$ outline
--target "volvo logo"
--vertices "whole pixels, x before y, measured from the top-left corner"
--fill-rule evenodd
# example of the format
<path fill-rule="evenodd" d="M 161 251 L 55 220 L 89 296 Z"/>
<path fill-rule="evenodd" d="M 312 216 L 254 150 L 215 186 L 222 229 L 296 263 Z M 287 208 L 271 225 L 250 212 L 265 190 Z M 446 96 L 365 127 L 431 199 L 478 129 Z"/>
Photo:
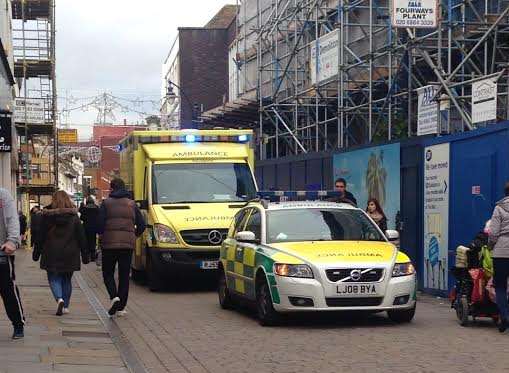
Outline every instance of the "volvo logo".
<path fill-rule="evenodd" d="M 357 269 L 350 271 L 350 278 L 354 281 L 359 281 L 361 279 L 362 275 L 362 274 L 361 270 Z"/>
<path fill-rule="evenodd" d="M 211 230 L 208 235 L 208 239 L 211 244 L 216 245 L 220 244 L 222 241 L 222 237 L 221 233 L 217 230 Z"/>

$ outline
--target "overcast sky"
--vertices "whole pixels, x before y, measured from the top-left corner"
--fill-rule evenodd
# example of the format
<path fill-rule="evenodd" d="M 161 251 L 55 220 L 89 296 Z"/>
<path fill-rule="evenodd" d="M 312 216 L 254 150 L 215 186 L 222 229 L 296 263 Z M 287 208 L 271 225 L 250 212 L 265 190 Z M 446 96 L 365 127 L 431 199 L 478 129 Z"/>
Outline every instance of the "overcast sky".
<path fill-rule="evenodd" d="M 113 95 L 124 99 L 123 104 L 137 111 L 144 112 L 155 112 L 156 108 L 153 103 L 134 104 L 124 100 L 159 100 L 161 87 L 161 66 L 177 34 L 177 27 L 189 27 L 204 26 L 224 4 L 235 3 L 235 0 L 92 0 L 84 1 L 68 0 L 56 0 L 56 11 L 57 39 L 56 43 L 57 85 L 59 96 L 59 109 L 80 107 L 91 101 L 88 97 L 92 97 L 106 91 Z M 68 122 L 80 129 L 80 138 L 88 137 L 97 114 L 96 110 L 90 109 L 88 111 L 72 110 Z M 129 123 L 135 123 L 141 119 L 140 114 L 123 112 L 119 110 L 115 112 L 119 124 L 125 117 Z"/>

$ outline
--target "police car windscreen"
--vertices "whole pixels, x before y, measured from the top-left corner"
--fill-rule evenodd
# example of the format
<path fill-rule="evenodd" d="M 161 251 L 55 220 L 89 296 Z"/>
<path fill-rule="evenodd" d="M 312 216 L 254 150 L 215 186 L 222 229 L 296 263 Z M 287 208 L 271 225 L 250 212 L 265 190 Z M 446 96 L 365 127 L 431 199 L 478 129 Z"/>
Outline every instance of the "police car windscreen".
<path fill-rule="evenodd" d="M 306 209 L 285 209 L 270 211 L 267 214 L 267 243 L 310 241 L 385 241 L 384 237 L 365 215 L 362 211 L 356 210 L 327 209 L 310 208 Z"/>
<path fill-rule="evenodd" d="M 161 164 L 153 166 L 153 199 L 155 204 L 186 203 L 213 202 L 232 202 L 246 201 L 256 197 L 256 190 L 251 171 L 247 164 L 239 163 L 188 163 L 184 164 Z"/>

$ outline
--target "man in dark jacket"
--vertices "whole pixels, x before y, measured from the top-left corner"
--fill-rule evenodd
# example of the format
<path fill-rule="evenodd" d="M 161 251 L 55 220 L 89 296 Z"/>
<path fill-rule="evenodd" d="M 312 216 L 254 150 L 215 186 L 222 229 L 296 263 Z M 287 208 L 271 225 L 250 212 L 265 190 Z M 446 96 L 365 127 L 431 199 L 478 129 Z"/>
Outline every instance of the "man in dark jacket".
<path fill-rule="evenodd" d="M 19 217 L 19 221 L 20 233 L 22 244 L 25 244 L 26 237 L 26 233 L 28 226 L 26 217 L 21 210 L 19 212 L 18 210 Z"/>
<path fill-rule="evenodd" d="M 356 199 L 351 192 L 347 191 L 347 183 L 345 179 L 343 178 L 338 178 L 335 182 L 335 190 L 343 195 L 342 199 L 344 200 L 340 202 L 344 202 L 352 204 L 352 205 L 357 206 L 357 201 Z"/>
<path fill-rule="evenodd" d="M 129 279 L 132 255 L 135 248 L 137 238 L 144 232 L 146 225 L 141 212 L 126 190 L 123 180 L 116 178 L 110 182 L 111 191 L 109 197 L 101 203 L 98 222 L 98 232 L 101 236 L 102 262 L 103 279 L 111 300 L 111 304 L 108 314 L 113 317 L 118 311 L 120 315 L 124 315 L 127 302 L 129 290 Z M 117 288 L 114 275 L 117 262 L 119 283 Z"/>
<path fill-rule="evenodd" d="M 86 204 L 81 206 L 79 210 L 81 219 L 83 223 L 83 226 L 85 231 L 88 249 L 91 261 L 95 261 L 96 257 L 97 233 L 97 223 L 99 215 L 99 207 L 95 203 L 94 199 L 89 196 L 86 201 Z"/>
<path fill-rule="evenodd" d="M 38 261 L 39 259 L 40 250 L 36 248 L 37 240 L 40 234 L 40 230 L 42 227 L 42 212 L 39 206 L 35 206 L 31 209 L 30 216 L 30 228 L 31 244 L 33 248 L 32 257 L 34 261 Z"/>

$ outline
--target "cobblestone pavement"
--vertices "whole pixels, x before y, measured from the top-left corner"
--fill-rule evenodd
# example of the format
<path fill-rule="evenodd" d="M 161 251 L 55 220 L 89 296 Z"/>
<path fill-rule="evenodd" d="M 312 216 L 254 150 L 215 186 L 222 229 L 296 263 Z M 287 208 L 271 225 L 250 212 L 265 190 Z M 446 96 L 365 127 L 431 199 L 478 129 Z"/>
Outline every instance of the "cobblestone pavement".
<path fill-rule="evenodd" d="M 41 372 L 106 373 L 116 373 L 127 372 L 119 352 L 113 343 L 100 320 L 88 302 L 81 289 L 74 283 L 70 307 L 71 313 L 60 317 L 55 316 L 56 304 L 50 292 L 45 273 L 39 269 L 39 263 L 34 263 L 31 259 L 31 253 L 21 250 L 16 254 L 16 272 L 27 319 L 24 340 L 14 341 L 10 339 L 12 332 L 12 327 L 5 314 L 3 307 L 0 311 L 0 373 L 36 373 Z"/>
<path fill-rule="evenodd" d="M 292 319 L 284 326 L 273 328 L 259 327 L 252 311 L 224 311 L 219 308 L 215 291 L 184 289 L 174 292 L 151 293 L 147 288 L 133 284 L 128 308 L 129 316 L 116 319 L 116 323 L 128 338 L 149 372 L 262 372 L 319 372 L 323 373 L 352 372 L 509 372 L 509 334 L 500 335 L 489 319 L 463 329 L 457 324 L 454 313 L 448 306 L 447 301 L 421 296 L 416 317 L 412 324 L 400 325 L 392 323 L 382 314 L 362 318 L 333 314 L 313 314 Z M 106 293 L 98 270 L 88 265 L 84 277 L 97 296 L 107 305 Z"/>

